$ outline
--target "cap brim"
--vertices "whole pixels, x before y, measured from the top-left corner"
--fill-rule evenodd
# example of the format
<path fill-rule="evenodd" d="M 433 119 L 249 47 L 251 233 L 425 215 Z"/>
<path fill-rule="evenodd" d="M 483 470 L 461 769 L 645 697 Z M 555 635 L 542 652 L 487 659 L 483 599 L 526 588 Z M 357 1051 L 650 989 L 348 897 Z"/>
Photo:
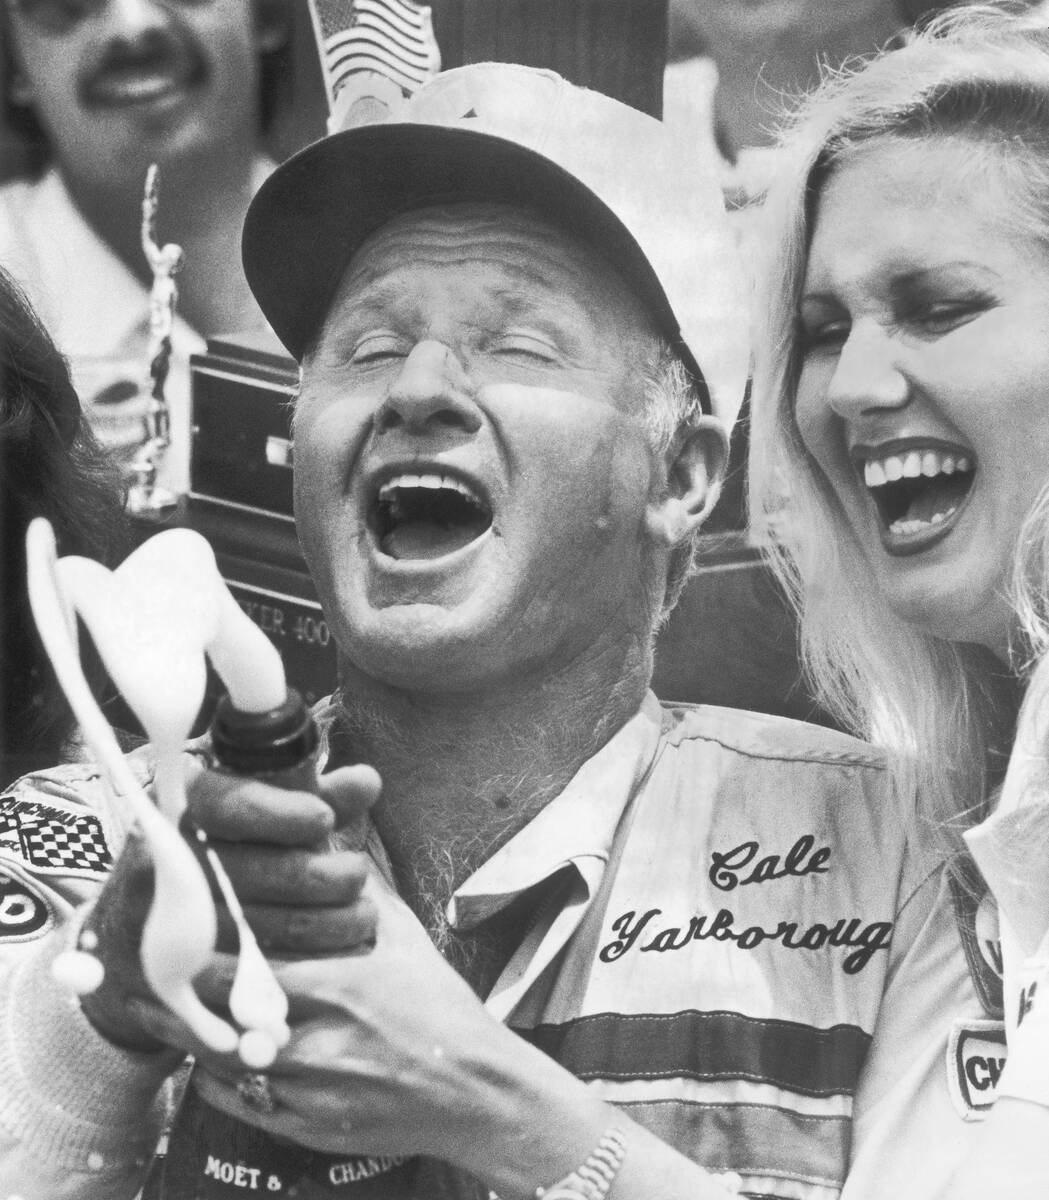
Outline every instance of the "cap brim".
<path fill-rule="evenodd" d="M 704 411 L 711 409 L 703 374 L 680 334 L 680 326 L 655 272 L 626 225 L 587 187 L 549 158 L 507 139 L 459 127 L 400 123 L 364 126 L 328 136 L 298 152 L 267 179 L 252 202 L 244 227 L 242 249 L 246 276 L 254 294 L 276 334 L 296 360 L 301 360 L 319 331 L 349 260 L 373 232 L 398 214 L 430 205 L 468 200 L 498 201 L 524 205 L 544 214 L 606 256 L 649 311 L 658 329 L 675 349 L 701 389 Z"/>

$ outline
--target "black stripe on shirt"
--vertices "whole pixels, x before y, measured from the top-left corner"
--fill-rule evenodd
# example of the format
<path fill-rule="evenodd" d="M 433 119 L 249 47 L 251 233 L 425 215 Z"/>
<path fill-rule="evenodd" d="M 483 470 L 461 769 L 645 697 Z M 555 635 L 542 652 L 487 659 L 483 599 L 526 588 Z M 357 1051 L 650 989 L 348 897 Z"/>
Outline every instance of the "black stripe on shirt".
<path fill-rule="evenodd" d="M 559 1024 L 545 1024 L 515 1031 L 581 1079 L 636 1080 L 666 1078 L 687 1078 L 702 1081 L 738 1079 L 775 1086 L 807 1096 L 852 1095 L 871 1040 L 870 1035 L 857 1026 L 844 1024 L 822 1029 L 791 1021 L 759 1019 L 732 1012 L 703 1012 L 690 1010 L 671 1014 L 629 1014 L 607 1013 L 584 1016 Z"/>

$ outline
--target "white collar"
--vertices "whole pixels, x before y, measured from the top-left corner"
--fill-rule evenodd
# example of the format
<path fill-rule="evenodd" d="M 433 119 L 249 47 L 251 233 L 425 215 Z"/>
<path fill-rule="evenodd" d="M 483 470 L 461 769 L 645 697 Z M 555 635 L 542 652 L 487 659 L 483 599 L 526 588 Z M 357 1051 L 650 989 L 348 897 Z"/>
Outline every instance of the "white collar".
<path fill-rule="evenodd" d="M 516 896 L 569 865 L 576 865 L 591 894 L 607 863 L 616 830 L 627 805 L 650 766 L 657 747 L 662 726 L 662 708 L 654 695 L 648 692 L 639 711 L 592 758 L 585 762 L 564 790 L 458 888 L 448 904 L 448 919 L 457 929 L 469 929 L 509 903 Z"/>

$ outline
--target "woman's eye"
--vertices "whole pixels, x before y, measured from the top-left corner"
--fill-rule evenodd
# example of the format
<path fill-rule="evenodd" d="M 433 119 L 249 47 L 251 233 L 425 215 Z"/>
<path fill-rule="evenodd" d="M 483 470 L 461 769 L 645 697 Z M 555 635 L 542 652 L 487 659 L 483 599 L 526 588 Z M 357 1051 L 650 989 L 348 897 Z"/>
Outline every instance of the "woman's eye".
<path fill-rule="evenodd" d="M 822 350 L 838 350 L 848 338 L 850 330 L 850 322 L 844 319 L 814 323 L 799 320 L 797 331 L 798 345 L 803 355 Z"/>
<path fill-rule="evenodd" d="M 354 346 L 351 356 L 351 363 L 358 365 L 376 364 L 393 359 L 403 358 L 407 352 L 402 340 L 392 335 L 372 335 L 362 339 Z"/>
<path fill-rule="evenodd" d="M 918 306 L 905 316 L 907 321 L 927 333 L 934 335 L 944 334 L 971 321 L 983 311 L 985 304 L 980 300 L 972 298 L 958 301 L 932 302 Z"/>

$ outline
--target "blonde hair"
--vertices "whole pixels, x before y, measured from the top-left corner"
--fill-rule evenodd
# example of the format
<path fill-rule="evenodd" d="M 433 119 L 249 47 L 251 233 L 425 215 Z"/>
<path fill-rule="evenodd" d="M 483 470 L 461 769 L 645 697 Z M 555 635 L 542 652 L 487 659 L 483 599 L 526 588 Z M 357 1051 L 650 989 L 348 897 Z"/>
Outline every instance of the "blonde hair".
<path fill-rule="evenodd" d="M 830 171 L 869 141 L 951 137 L 969 142 L 979 162 L 992 155 L 996 173 L 1008 179 L 1009 211 L 1002 216 L 1027 237 L 1049 241 L 1049 21 L 1044 8 L 1015 3 L 963 8 L 941 15 L 899 49 L 830 75 L 798 110 L 782 140 L 783 164 L 766 201 L 767 258 L 761 284 L 764 327 L 758 330 L 752 421 L 751 502 L 754 519 L 783 524 L 770 551 L 771 564 L 799 613 L 803 664 L 823 704 L 846 728 L 889 749 L 900 786 L 920 798 L 922 814 L 953 839 L 982 813 L 1000 768 L 993 751 L 1006 748 L 1015 715 L 1015 679 L 986 649 L 925 635 L 895 615 L 870 581 L 868 565 L 830 486 L 802 442 L 793 413 L 799 366 L 796 321 L 816 203 Z"/>
<path fill-rule="evenodd" d="M 1025 674 L 1049 654 L 1049 483 L 1040 493 L 1022 527 L 1014 567 L 1011 593 L 1019 624 L 1019 632 L 1015 652 L 1019 667 Z"/>

